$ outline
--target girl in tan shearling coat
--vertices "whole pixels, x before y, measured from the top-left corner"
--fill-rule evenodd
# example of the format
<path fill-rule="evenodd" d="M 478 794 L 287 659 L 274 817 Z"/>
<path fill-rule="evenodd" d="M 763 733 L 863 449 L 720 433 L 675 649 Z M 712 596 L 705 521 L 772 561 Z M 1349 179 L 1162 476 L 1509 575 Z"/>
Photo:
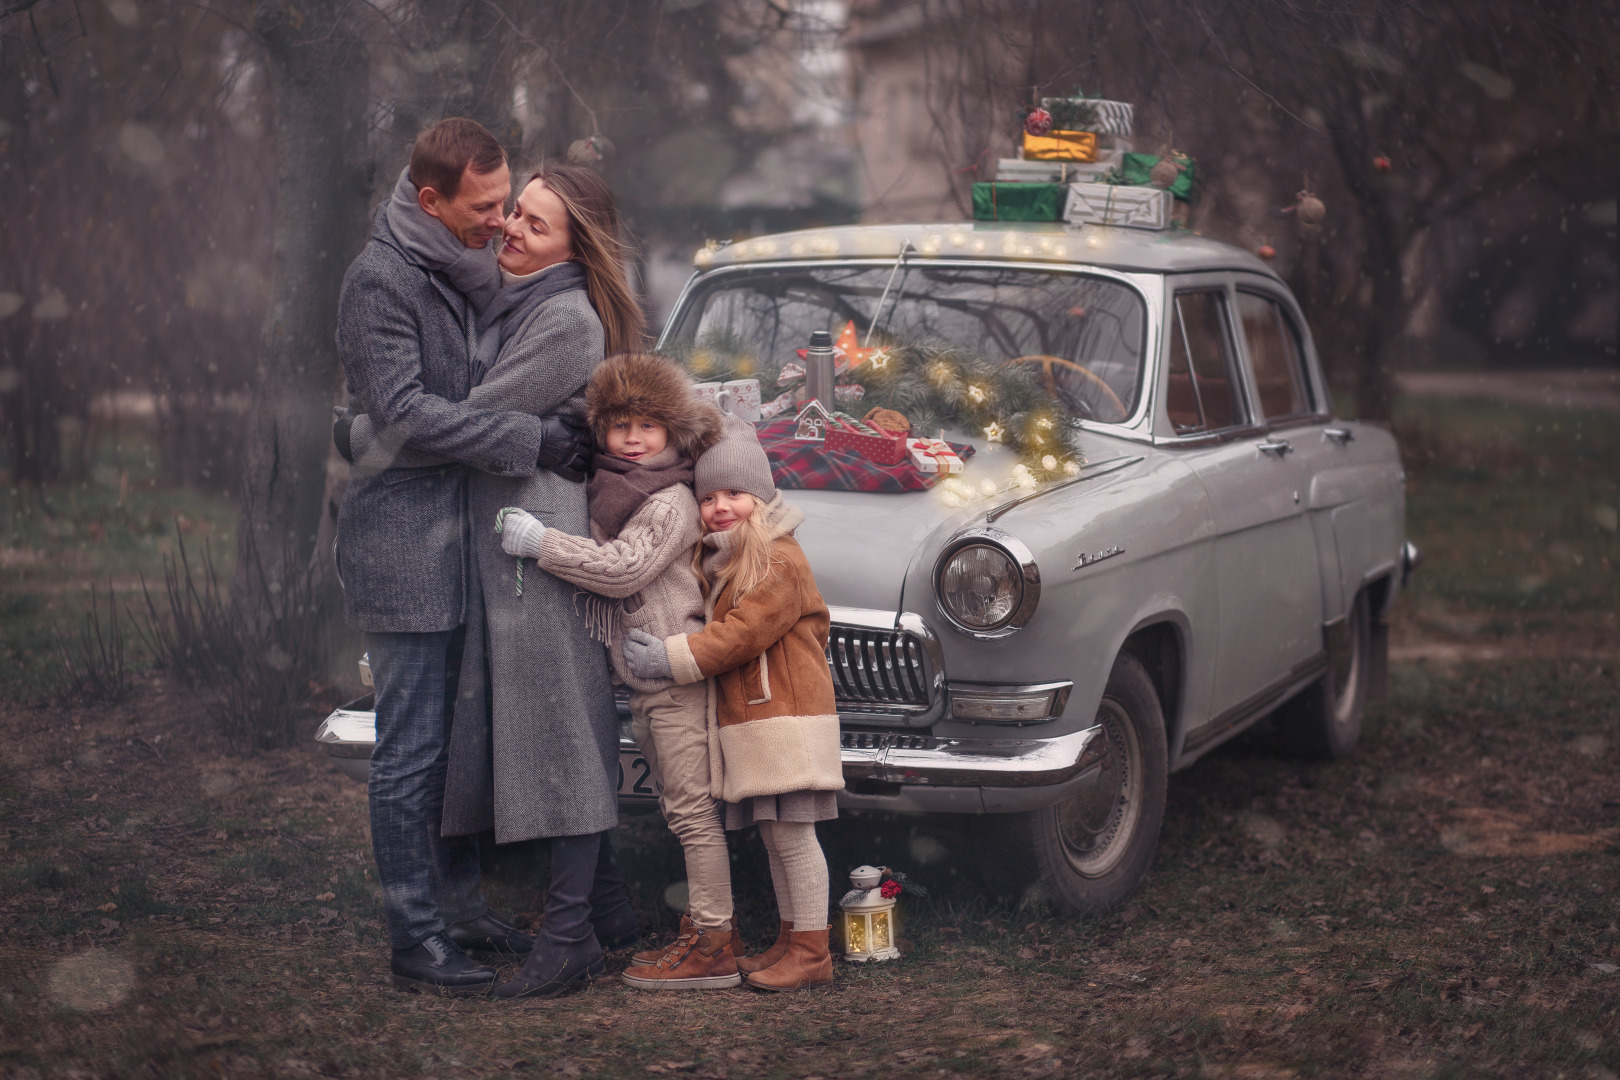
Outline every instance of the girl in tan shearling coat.
<path fill-rule="evenodd" d="M 778 940 L 764 954 L 739 961 L 751 987 L 788 991 L 832 981 L 828 941 L 828 870 L 815 833 L 815 822 L 836 817 L 836 792 L 843 787 L 837 710 L 826 654 L 830 617 L 804 553 L 791 535 L 804 516 L 776 493 L 767 458 L 749 426 L 728 416 L 723 436 L 697 463 L 694 482 L 705 531 L 700 560 L 707 590 L 706 628 L 663 637 L 632 631 L 623 654 L 637 674 L 667 676 L 681 685 L 715 684 L 709 735 L 718 763 L 710 770 L 727 805 L 727 828 L 758 824 L 766 846 L 782 922 Z"/>

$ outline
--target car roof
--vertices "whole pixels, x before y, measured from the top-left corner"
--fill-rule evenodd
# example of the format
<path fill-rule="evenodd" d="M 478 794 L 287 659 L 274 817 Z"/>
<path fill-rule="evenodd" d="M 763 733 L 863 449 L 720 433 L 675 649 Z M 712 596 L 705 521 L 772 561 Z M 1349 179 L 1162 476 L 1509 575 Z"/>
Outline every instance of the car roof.
<path fill-rule="evenodd" d="M 1248 250 L 1182 229 L 1157 230 L 1054 223 L 961 222 L 945 223 L 845 225 L 763 235 L 736 242 L 705 245 L 693 259 L 698 270 L 765 262 L 894 258 L 908 241 L 913 255 L 933 259 L 961 258 L 976 261 L 1043 262 L 1104 267 L 1118 270 L 1169 273 L 1221 270 L 1243 270 L 1278 278 L 1270 266 Z"/>

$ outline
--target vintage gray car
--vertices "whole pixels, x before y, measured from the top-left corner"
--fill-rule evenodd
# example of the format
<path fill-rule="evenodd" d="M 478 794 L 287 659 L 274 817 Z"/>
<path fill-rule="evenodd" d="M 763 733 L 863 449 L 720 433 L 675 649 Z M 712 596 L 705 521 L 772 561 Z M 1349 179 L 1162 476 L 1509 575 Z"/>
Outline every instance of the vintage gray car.
<path fill-rule="evenodd" d="M 880 322 L 886 334 L 944 339 L 997 362 L 1034 364 L 1074 421 L 1085 463 L 1076 475 L 1015 483 L 1012 453 L 970 431 L 946 434 L 977 449 L 949 486 L 901 494 L 789 490 L 808 518 L 797 534 L 833 614 L 828 656 L 843 722 L 844 808 L 921 813 L 1008 815 L 1054 902 L 1082 912 L 1106 911 L 1132 894 L 1148 869 L 1164 812 L 1167 777 L 1272 712 L 1284 737 L 1302 754 L 1334 759 L 1355 747 L 1366 702 L 1382 691 L 1387 653 L 1386 617 L 1418 554 L 1404 539 L 1404 475 L 1392 436 L 1380 426 L 1335 420 L 1311 335 L 1288 288 L 1265 263 L 1241 249 L 1181 231 L 979 223 L 826 228 L 704 248 L 659 343 L 674 352 L 720 334 L 765 356 L 788 356 L 815 331 Z M 362 775 L 372 733 L 365 700 L 328 718 L 317 738 L 353 775 Z M 651 798 L 644 765 L 626 738 L 621 796 Z"/>

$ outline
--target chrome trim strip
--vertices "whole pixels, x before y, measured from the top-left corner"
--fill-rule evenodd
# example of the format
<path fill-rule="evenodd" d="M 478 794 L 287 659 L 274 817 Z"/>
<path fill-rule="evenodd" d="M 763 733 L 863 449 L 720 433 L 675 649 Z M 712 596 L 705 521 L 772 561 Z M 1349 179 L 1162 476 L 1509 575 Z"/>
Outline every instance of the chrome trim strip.
<path fill-rule="evenodd" d="M 1238 731 L 1256 721 L 1326 672 L 1328 667 L 1328 656 L 1325 650 L 1295 665 L 1287 676 L 1216 717 L 1208 724 L 1187 734 L 1183 739 L 1182 752 L 1186 753 L 1201 749 Z"/>
<path fill-rule="evenodd" d="M 892 610 L 837 606 L 829 606 L 830 622 L 837 625 L 862 627 L 879 630 L 893 630 L 898 626 L 897 614 Z"/>
<path fill-rule="evenodd" d="M 1080 476 L 1056 483 L 1046 488 L 999 505 L 986 512 L 986 523 L 993 523 L 1010 510 L 1032 500 L 1071 486 L 1102 476 L 1145 460 L 1143 455 L 1121 455 L 1092 465 L 1083 466 Z"/>
<path fill-rule="evenodd" d="M 971 527 L 957 534 L 945 547 L 936 560 L 932 575 L 932 583 L 936 607 L 954 629 L 978 640 L 995 640 L 1009 636 L 1027 624 L 1038 606 L 1041 589 L 1040 571 L 1029 548 L 1011 534 L 985 525 Z M 940 579 L 944 568 L 952 556 L 964 547 L 981 542 L 988 542 L 1003 549 L 1012 559 L 1020 571 L 1023 587 L 1019 605 L 1005 624 L 993 630 L 980 630 L 963 625 L 947 610 L 940 597 Z"/>
<path fill-rule="evenodd" d="M 924 654 L 913 661 L 913 673 L 926 701 L 932 705 L 940 701 L 945 683 L 945 667 L 942 648 L 938 638 L 932 627 L 917 614 L 910 612 L 901 612 L 897 621 L 900 629 L 908 633 Z"/>

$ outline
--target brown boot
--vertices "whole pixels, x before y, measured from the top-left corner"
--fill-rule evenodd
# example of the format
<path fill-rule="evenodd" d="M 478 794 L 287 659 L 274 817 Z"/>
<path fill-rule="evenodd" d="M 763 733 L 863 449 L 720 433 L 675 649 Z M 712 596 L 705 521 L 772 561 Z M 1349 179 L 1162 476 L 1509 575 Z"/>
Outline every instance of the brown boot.
<path fill-rule="evenodd" d="M 785 956 L 769 968 L 752 973 L 747 978 L 748 985 L 762 990 L 789 991 L 829 984 L 833 981 L 831 959 L 828 946 L 828 927 L 811 931 L 791 931 L 789 946 Z"/>
<path fill-rule="evenodd" d="M 676 946 L 672 944 L 638 952 L 632 955 L 629 963 L 630 967 L 645 966 L 654 964 Z M 745 955 L 746 947 L 741 935 L 733 929 L 731 948 L 733 954 L 740 962 Z M 694 930 L 689 916 L 682 914 L 678 937 Z"/>
<path fill-rule="evenodd" d="M 779 933 L 773 944 L 760 954 L 750 957 L 739 955 L 737 963 L 739 971 L 746 975 L 774 965 L 786 955 L 789 947 L 792 924 L 783 920 L 780 925 Z"/>
<path fill-rule="evenodd" d="M 639 989 L 716 989 L 736 987 L 742 979 L 731 951 L 732 932 L 722 930 L 700 931 L 689 925 L 686 930 L 655 964 L 627 968 L 621 976 L 626 984 Z"/>

